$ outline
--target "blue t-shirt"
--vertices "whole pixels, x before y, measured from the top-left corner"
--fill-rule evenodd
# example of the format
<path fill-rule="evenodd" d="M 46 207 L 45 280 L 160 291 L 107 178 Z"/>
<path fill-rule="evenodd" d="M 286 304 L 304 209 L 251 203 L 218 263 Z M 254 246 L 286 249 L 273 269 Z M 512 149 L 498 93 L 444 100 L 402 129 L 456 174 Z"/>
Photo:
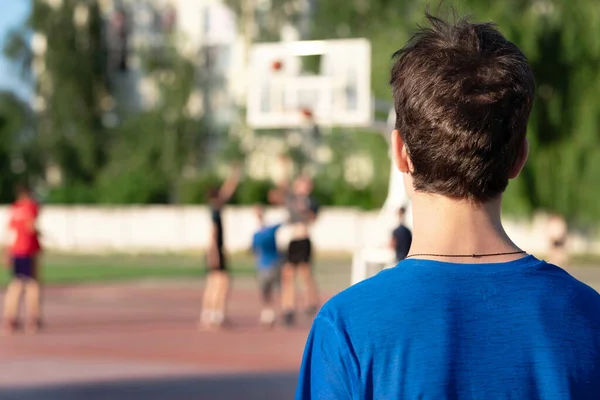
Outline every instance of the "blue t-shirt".
<path fill-rule="evenodd" d="M 515 261 L 491 264 L 459 264 L 413 259 L 402 261 L 397 267 L 389 269 L 338 294 L 323 307 L 315 320 L 307 342 L 295 399 L 411 399 L 483 399 L 600 400 L 600 296 L 596 291 L 577 280 L 561 269 L 530 256 Z"/>
<path fill-rule="evenodd" d="M 276 225 L 264 227 L 253 235 L 252 248 L 256 256 L 258 268 L 261 269 L 266 269 L 275 267 L 279 264 L 280 256 L 276 242 L 276 232 L 281 227 L 281 223 Z"/>

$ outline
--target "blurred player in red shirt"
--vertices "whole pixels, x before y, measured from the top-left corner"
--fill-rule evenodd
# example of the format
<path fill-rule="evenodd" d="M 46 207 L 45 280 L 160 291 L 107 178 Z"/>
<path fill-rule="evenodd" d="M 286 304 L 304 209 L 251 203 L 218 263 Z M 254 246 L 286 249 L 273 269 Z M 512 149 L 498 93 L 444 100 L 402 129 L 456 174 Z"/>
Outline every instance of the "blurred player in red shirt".
<path fill-rule="evenodd" d="M 6 291 L 4 309 L 4 321 L 3 326 L 6 333 L 13 333 L 18 328 L 18 313 L 21 294 L 25 291 L 25 303 L 27 314 L 27 321 L 25 328 L 27 332 L 34 333 L 39 329 L 41 321 L 40 310 L 40 294 L 39 275 L 37 259 L 41 248 L 36 223 L 39 212 L 39 206 L 32 196 L 29 187 L 25 185 L 19 185 L 17 189 L 17 201 L 11 205 L 8 225 L 9 237 L 9 244 L 6 254 L 8 268 L 12 268 L 12 279 Z"/>

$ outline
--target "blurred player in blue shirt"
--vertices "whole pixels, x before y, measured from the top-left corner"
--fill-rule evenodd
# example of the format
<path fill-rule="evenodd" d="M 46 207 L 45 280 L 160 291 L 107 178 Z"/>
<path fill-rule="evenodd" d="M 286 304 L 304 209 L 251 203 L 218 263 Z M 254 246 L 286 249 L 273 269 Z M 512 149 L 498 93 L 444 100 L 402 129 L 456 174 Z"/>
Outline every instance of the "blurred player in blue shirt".
<path fill-rule="evenodd" d="M 262 308 L 260 316 L 260 323 L 266 325 L 272 325 L 275 321 L 275 311 L 273 305 L 273 293 L 280 283 L 280 270 L 282 261 L 282 257 L 277 247 L 276 234 L 282 224 L 270 225 L 265 225 L 264 218 L 264 212 L 262 207 L 256 207 L 256 215 L 260 225 L 259 230 L 254 234 L 252 242 L 252 250 L 256 257 L 256 261 L 258 270 L 258 278 L 260 287 L 261 295 Z"/>

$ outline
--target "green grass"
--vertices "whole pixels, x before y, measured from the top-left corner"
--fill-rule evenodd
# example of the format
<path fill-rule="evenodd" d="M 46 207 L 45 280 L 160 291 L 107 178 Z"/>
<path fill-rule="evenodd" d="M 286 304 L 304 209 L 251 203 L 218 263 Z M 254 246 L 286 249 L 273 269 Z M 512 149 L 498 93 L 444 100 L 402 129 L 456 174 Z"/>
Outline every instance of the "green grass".
<path fill-rule="evenodd" d="M 45 284 L 63 284 L 109 282 L 147 280 L 151 279 L 170 280 L 191 278 L 199 281 L 205 274 L 205 270 L 202 257 L 174 255 L 139 256 L 119 255 L 102 256 L 88 255 L 58 255 L 52 254 L 45 256 L 42 260 L 42 279 Z M 248 276 L 253 274 L 254 270 L 250 259 L 236 259 L 231 262 L 232 272 L 235 276 Z M 0 285 L 5 285 L 10 277 L 7 269 L 6 273 L 0 274 Z"/>
<path fill-rule="evenodd" d="M 69 284 L 92 283 L 127 282 L 148 280 L 163 281 L 180 281 L 201 282 L 205 274 L 204 260 L 202 255 L 177 254 L 137 255 L 116 254 L 100 255 L 45 254 L 42 260 L 42 279 L 45 284 Z M 317 254 L 315 268 L 320 287 L 338 290 L 348 286 L 350 282 L 350 269 L 351 261 L 349 255 L 331 255 Z M 577 256 L 572 259 L 572 265 L 577 266 L 576 271 L 579 277 L 590 284 L 600 285 L 600 268 L 593 268 L 600 266 L 600 258 L 596 256 Z M 234 278 L 254 278 L 255 270 L 253 258 L 246 254 L 235 254 L 228 259 Z M 5 286 L 10 277 L 9 271 L 0 269 L 0 287 Z"/>
<path fill-rule="evenodd" d="M 175 254 L 155 255 L 126 255 L 122 254 L 100 255 L 79 255 L 47 254 L 41 259 L 42 273 L 42 279 L 45 284 L 67 284 L 121 282 L 148 280 L 155 280 L 168 281 L 189 279 L 195 281 L 200 281 L 205 275 L 204 261 L 202 256 Z M 347 257 L 331 257 L 318 259 L 316 267 L 319 280 L 324 285 L 342 286 L 348 284 L 350 275 L 349 268 L 350 263 Z M 233 255 L 229 260 L 231 271 L 234 277 L 253 277 L 255 273 L 254 261 L 249 255 Z M 5 286 L 10 278 L 9 269 L 0 272 L 0 287 Z"/>

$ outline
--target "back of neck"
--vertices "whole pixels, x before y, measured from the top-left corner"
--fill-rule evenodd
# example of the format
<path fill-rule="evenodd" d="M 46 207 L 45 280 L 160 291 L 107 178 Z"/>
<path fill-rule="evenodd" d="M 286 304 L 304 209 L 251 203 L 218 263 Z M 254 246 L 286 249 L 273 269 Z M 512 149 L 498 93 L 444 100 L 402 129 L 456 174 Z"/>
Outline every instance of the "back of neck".
<path fill-rule="evenodd" d="M 452 199 L 443 196 L 418 193 L 413 197 L 413 241 L 411 247 L 410 254 L 435 254 L 435 256 L 419 257 L 462 263 L 481 263 L 510 261 L 521 258 L 523 254 L 502 255 L 487 257 L 443 257 L 450 255 L 492 254 L 513 252 L 521 250 L 510 240 L 501 223 L 501 202 L 500 198 L 481 204 L 474 203 L 469 201 Z"/>

